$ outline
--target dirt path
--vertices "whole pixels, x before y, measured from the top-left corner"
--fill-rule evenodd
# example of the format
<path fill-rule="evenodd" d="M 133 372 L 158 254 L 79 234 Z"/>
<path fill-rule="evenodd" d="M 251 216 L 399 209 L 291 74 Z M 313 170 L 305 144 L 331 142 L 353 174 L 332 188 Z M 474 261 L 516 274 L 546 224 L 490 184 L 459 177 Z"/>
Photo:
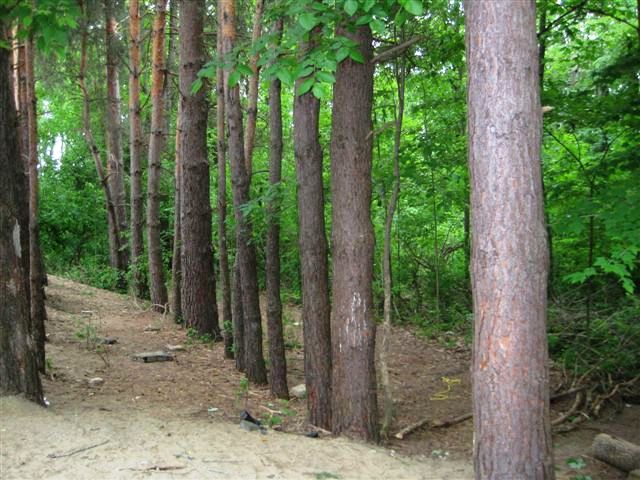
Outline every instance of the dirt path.
<path fill-rule="evenodd" d="M 47 291 L 49 376 L 43 381 L 50 408 L 42 409 L 17 398 L 0 399 L 0 478 L 5 479 L 59 478 L 126 479 L 132 478 L 319 479 L 434 479 L 463 480 L 471 478 L 472 422 L 464 422 L 446 429 L 418 431 L 402 441 L 393 439 L 384 448 L 322 436 L 318 440 L 303 436 L 314 429 L 306 423 L 305 400 L 276 401 L 265 388 L 245 387 L 232 361 L 224 360 L 222 346 L 192 338 L 170 318 L 154 314 L 130 298 L 51 276 Z M 397 411 L 392 433 L 428 415 L 436 421 L 470 412 L 469 350 L 463 347 L 447 349 L 401 328 L 393 328 L 390 365 Z M 594 474 L 593 478 L 615 479 L 625 477 L 585 456 L 594 433 L 587 428 L 555 439 L 559 478 L 569 479 L 578 474 Z M 303 382 L 300 309 L 289 307 L 284 315 L 289 387 Z M 630 410 L 622 416 L 589 428 L 616 434 L 621 432 L 630 441 L 638 441 L 633 432 L 638 425 L 640 409 Z M 169 345 L 180 345 L 185 349 L 175 352 L 175 362 L 138 363 L 131 358 L 135 353 L 164 349 Z M 240 429 L 238 414 L 244 409 L 287 434 L 270 429 L 265 435 Z M 567 469 L 565 459 L 583 454 L 588 468 L 576 473 Z M 98 343 L 105 336 L 118 341 L 111 346 Z M 89 380 L 100 376 L 101 384 L 91 386 Z"/>

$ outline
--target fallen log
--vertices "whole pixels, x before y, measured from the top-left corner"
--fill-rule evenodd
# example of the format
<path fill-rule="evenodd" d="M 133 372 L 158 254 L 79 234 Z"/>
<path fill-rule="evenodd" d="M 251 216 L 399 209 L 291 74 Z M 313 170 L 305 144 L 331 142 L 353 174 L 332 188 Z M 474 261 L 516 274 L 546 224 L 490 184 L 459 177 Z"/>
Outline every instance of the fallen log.
<path fill-rule="evenodd" d="M 595 458 L 626 472 L 629 472 L 640 468 L 640 446 L 621 439 L 615 439 L 609 435 L 605 434 L 598 434 L 594 439 L 592 447 L 593 455 Z"/>

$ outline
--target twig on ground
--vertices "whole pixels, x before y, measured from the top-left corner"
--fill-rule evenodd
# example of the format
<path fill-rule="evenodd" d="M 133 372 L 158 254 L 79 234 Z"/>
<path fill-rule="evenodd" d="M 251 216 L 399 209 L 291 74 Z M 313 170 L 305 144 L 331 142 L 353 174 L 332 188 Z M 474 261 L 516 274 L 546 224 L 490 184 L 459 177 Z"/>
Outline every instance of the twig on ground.
<path fill-rule="evenodd" d="M 109 440 L 103 441 L 103 442 L 85 447 L 75 449 L 65 453 L 55 454 L 57 453 L 47 454 L 48 458 L 61 458 L 70 456 L 101 446 L 109 442 Z"/>

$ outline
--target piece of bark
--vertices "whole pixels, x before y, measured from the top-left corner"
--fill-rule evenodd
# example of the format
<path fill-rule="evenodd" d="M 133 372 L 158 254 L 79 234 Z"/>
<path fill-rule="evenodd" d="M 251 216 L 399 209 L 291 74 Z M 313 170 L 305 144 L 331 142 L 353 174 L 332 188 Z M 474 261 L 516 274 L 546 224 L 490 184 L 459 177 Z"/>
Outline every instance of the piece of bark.
<path fill-rule="evenodd" d="M 621 439 L 615 439 L 606 434 L 598 434 L 594 439 L 592 447 L 593 455 L 595 458 L 626 472 L 632 471 L 636 469 L 640 469 L 640 446 Z"/>

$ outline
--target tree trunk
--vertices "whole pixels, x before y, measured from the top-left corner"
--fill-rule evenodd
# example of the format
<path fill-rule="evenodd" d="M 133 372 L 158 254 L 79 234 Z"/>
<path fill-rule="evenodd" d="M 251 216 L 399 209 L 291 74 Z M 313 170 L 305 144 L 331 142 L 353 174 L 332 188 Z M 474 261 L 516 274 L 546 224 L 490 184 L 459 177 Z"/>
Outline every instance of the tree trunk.
<path fill-rule="evenodd" d="M 149 293 L 146 276 L 142 266 L 144 251 L 143 229 L 144 213 L 142 183 L 142 174 L 143 148 L 144 144 L 141 117 L 140 94 L 140 9 L 138 0 L 130 0 L 129 7 L 129 19 L 130 41 L 129 55 L 130 60 L 129 95 L 130 156 L 131 194 L 131 261 L 133 288 L 134 295 L 139 298 L 148 298 Z"/>
<path fill-rule="evenodd" d="M 372 35 L 369 26 L 362 26 L 351 32 L 340 26 L 336 34 L 345 36 L 356 42 L 364 58 L 364 64 L 348 58 L 337 66 L 333 100 L 333 122 L 331 136 L 332 200 L 333 302 L 331 315 L 332 359 L 333 432 L 369 441 L 377 441 L 378 437 L 375 361 L 375 342 L 376 326 L 373 314 L 372 288 L 374 235 L 370 215 L 372 148 L 372 126 L 371 117 L 373 90 Z"/>
<path fill-rule="evenodd" d="M 231 288 L 228 258 L 226 223 L 227 213 L 226 149 L 224 89 L 224 76 L 222 67 L 218 67 L 216 72 L 217 78 L 216 84 L 217 106 L 216 110 L 217 130 L 217 146 L 218 188 L 217 195 L 219 258 L 220 283 L 222 306 L 222 317 L 221 321 L 223 330 L 225 358 L 234 359 L 234 339 L 231 300 Z M 217 34 L 217 56 L 222 59 L 222 36 Z M 218 9 L 219 17 L 218 21 L 221 26 L 222 20 Z"/>
<path fill-rule="evenodd" d="M 242 293 L 241 274 L 239 268 L 238 254 L 236 254 L 233 270 L 234 274 L 233 283 L 232 309 L 233 321 L 234 356 L 235 356 L 236 369 L 244 373 L 246 369 L 245 339 L 244 330 L 244 319 Z"/>
<path fill-rule="evenodd" d="M 162 312 L 166 310 L 168 302 L 167 290 L 165 283 L 161 244 L 160 196 L 161 156 L 166 141 L 163 86 L 165 77 L 164 66 L 164 52 L 166 13 L 166 0 L 156 0 L 155 5 L 156 10 L 153 27 L 152 62 L 153 66 L 152 73 L 151 99 L 152 105 L 151 130 L 148 159 L 149 159 L 147 194 L 147 234 L 149 271 L 151 299 L 154 310 Z"/>
<path fill-rule="evenodd" d="M 229 151 L 232 173 L 232 187 L 236 226 L 237 258 L 241 289 L 245 346 L 245 366 L 248 379 L 255 384 L 266 384 L 267 380 L 262 347 L 262 333 L 258 286 L 256 253 L 252 241 L 252 227 L 249 219 L 245 217 L 241 209 L 249 200 L 250 177 L 246 168 L 243 140 L 242 114 L 238 86 L 229 88 L 229 69 L 224 69 L 225 104 L 229 133 Z M 228 54 L 233 50 L 236 35 L 235 22 L 235 2 L 231 0 L 221 0 L 223 54 Z"/>
<path fill-rule="evenodd" d="M 280 196 L 276 194 L 271 194 L 267 207 L 266 275 L 267 307 L 267 316 L 271 381 L 271 393 L 278 398 L 288 399 L 289 395 L 286 374 L 287 374 L 282 321 L 282 304 L 280 296 L 280 226 L 279 222 Z M 281 81 L 275 77 L 271 82 L 269 90 L 270 161 L 269 166 L 269 175 L 270 189 L 280 189 L 283 148 L 281 91 Z M 278 36 L 278 42 L 282 34 L 283 20 L 276 20 L 275 30 Z"/>
<path fill-rule="evenodd" d="M 107 212 L 108 226 L 108 234 L 110 249 L 110 260 L 114 260 L 112 248 L 113 245 L 118 246 L 121 236 L 117 219 L 117 215 L 109 182 L 104 172 L 101 156 L 91 130 L 90 105 L 90 100 L 85 81 L 87 58 L 88 24 L 85 4 L 81 0 L 80 5 L 82 12 L 83 21 L 81 37 L 81 48 L 80 69 L 78 78 L 78 82 L 83 98 L 83 133 L 93 159 L 100 184 L 103 190 Z M 115 259 L 119 257 L 116 254 Z"/>
<path fill-rule="evenodd" d="M 327 430 L 331 430 L 331 330 L 328 276 L 327 243 L 325 231 L 323 174 L 323 154 L 319 140 L 319 123 L 320 101 L 310 92 L 294 98 L 294 142 L 298 187 L 297 193 L 298 209 L 300 257 L 301 266 L 305 380 L 310 423 Z M 296 89 L 305 80 L 300 79 L 296 83 Z M 311 36 L 318 36 L 317 29 Z M 313 48 L 313 41 L 306 49 Z"/>
<path fill-rule="evenodd" d="M 0 395 L 23 393 L 30 399 L 43 405 L 42 387 L 38 373 L 38 359 L 32 336 L 30 314 L 29 282 L 23 254 L 27 242 L 29 229 L 28 220 L 28 199 L 25 191 L 21 186 L 24 182 L 24 165 L 20 157 L 16 112 L 11 83 L 10 59 L 11 51 L 1 47 L 0 52 L 0 169 L 3 173 L 0 177 Z M 0 22 L 0 32 L 4 31 L 5 26 Z"/>
<path fill-rule="evenodd" d="M 255 141 L 255 132 L 256 128 L 259 86 L 259 68 L 257 64 L 259 58 L 257 54 L 250 56 L 249 65 L 253 73 L 249 78 L 248 101 L 247 117 L 244 141 L 245 164 L 250 181 L 252 176 L 253 152 Z M 264 4 L 263 0 L 256 0 L 253 22 L 252 39 L 252 44 L 255 44 L 261 36 L 261 24 L 264 8 Z"/>
<path fill-rule="evenodd" d="M 391 240 L 393 220 L 400 190 L 400 149 L 405 100 L 405 84 L 406 68 L 402 60 L 400 65 L 395 65 L 395 73 L 398 96 L 398 107 L 395 122 L 393 158 L 393 189 L 387 205 L 384 230 L 383 263 L 384 302 L 383 309 L 383 332 L 380 353 L 380 361 L 381 381 L 384 392 L 384 413 L 381 430 L 382 437 L 386 437 L 390 428 L 393 416 L 393 400 L 389 375 L 388 361 L 389 355 L 389 344 L 391 335 L 392 285 Z"/>
<path fill-rule="evenodd" d="M 469 76 L 468 85 L 468 116 L 472 241 L 472 284 L 475 322 L 473 368 L 474 459 L 476 479 L 524 478 L 554 479 L 549 409 L 546 325 L 548 254 L 543 205 L 540 157 L 541 141 L 541 116 L 534 0 L 515 2 L 490 2 L 470 0 L 465 3 Z"/>
<path fill-rule="evenodd" d="M 116 243 L 110 245 L 112 260 L 112 267 L 117 268 L 120 273 L 119 288 L 124 288 L 126 284 L 127 257 L 126 244 L 126 234 L 127 226 L 124 178 L 125 174 L 123 160 L 122 142 L 121 101 L 119 87 L 119 42 L 117 34 L 117 21 L 114 0 L 104 0 L 105 14 L 105 27 L 107 97 L 106 114 L 107 177 L 114 204 L 116 214 L 118 237 Z"/>
<path fill-rule="evenodd" d="M 43 259 L 40 248 L 39 223 L 38 213 L 39 207 L 38 149 L 37 122 L 37 102 L 35 90 L 35 75 L 34 68 L 35 50 L 32 34 L 26 42 L 27 110 L 27 117 L 29 144 L 28 159 L 29 207 L 29 243 L 30 247 L 29 258 L 30 266 L 29 270 L 30 288 L 30 313 L 35 339 L 39 370 L 45 373 L 45 325 L 46 315 L 44 286 L 46 282 Z"/>
<path fill-rule="evenodd" d="M 182 171 L 181 148 L 182 137 L 181 133 L 183 117 L 181 108 L 182 100 L 182 95 L 180 92 L 176 122 L 175 145 L 174 206 L 174 229 L 173 244 L 172 267 L 172 305 L 171 309 L 176 323 L 183 323 L 183 317 L 181 292 L 182 288 L 182 237 L 181 233 L 182 229 L 181 221 L 182 189 Z"/>
<path fill-rule="evenodd" d="M 191 93 L 191 86 L 197 78 L 197 74 L 204 64 L 204 32 L 205 0 L 184 0 L 181 4 L 180 23 L 180 89 L 184 96 L 181 99 L 181 150 L 180 159 L 182 163 L 181 208 L 182 270 L 182 312 L 186 325 L 194 328 L 201 334 L 209 334 L 215 339 L 221 339 L 218 321 L 211 228 L 212 218 L 210 202 L 210 188 L 209 165 L 207 153 L 207 126 L 208 108 L 206 97 L 208 89 L 206 85 L 196 93 Z"/>

